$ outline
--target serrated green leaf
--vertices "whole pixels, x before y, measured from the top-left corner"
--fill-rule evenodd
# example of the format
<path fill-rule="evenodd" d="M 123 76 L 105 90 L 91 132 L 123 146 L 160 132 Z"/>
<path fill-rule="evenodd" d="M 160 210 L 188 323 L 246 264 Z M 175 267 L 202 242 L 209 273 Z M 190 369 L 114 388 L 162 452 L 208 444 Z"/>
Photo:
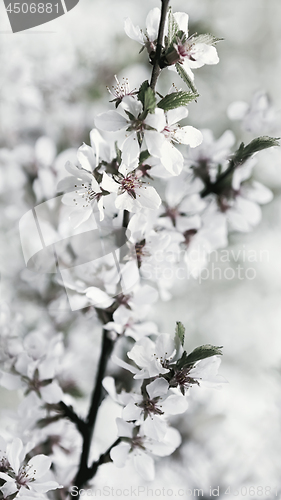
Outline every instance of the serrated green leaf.
<path fill-rule="evenodd" d="M 180 322 L 176 322 L 176 326 L 175 333 L 176 337 L 178 337 L 182 346 L 184 345 L 185 333 L 185 329 L 184 325 Z"/>
<path fill-rule="evenodd" d="M 167 95 L 159 102 L 157 106 L 160 108 L 164 109 L 164 111 L 168 111 L 179 107 L 188 105 L 191 102 L 195 99 L 199 97 L 199 94 L 196 94 L 192 92 L 178 91 L 180 92 L 174 92 Z"/>
<path fill-rule="evenodd" d="M 192 364 L 200 360 L 216 355 L 222 355 L 222 354 L 221 350 L 222 346 L 219 347 L 208 344 L 206 345 L 200 346 L 194 349 L 186 358 L 186 363 L 188 364 Z"/>
<path fill-rule="evenodd" d="M 182 357 L 178 360 L 176 365 L 178 369 L 181 369 L 188 366 L 192 365 L 198 361 L 217 355 L 222 355 L 222 354 L 221 350 L 222 346 L 219 347 L 208 344 L 206 345 L 200 346 L 196 348 L 188 355 L 187 354 L 185 350 L 182 356 Z"/>
<path fill-rule="evenodd" d="M 201 192 L 201 197 L 205 197 L 212 192 L 218 194 L 221 189 L 224 185 L 231 185 L 231 178 L 236 168 L 241 166 L 243 164 L 256 153 L 265 149 L 275 146 L 279 146 L 279 138 L 274 138 L 266 136 L 263 136 L 253 139 L 246 147 L 242 141 L 239 147 L 234 154 L 230 157 L 228 167 L 217 179 L 215 183 L 208 186 Z"/>
<path fill-rule="evenodd" d="M 168 45 L 172 45 L 171 44 L 176 34 L 179 30 L 179 27 L 173 14 L 172 11 L 171 7 L 169 8 L 168 25 Z"/>
<path fill-rule="evenodd" d="M 237 151 L 234 156 L 235 159 L 235 157 L 239 158 L 239 161 L 245 161 L 249 158 L 254 154 L 262 150 L 275 146 L 279 146 L 279 138 L 274 138 L 266 136 L 262 136 L 254 139 L 246 146 L 242 143 Z"/>
<path fill-rule="evenodd" d="M 215 37 L 214 35 L 208 33 L 204 34 L 196 35 L 192 36 L 192 42 L 205 44 L 210 45 L 214 45 L 220 41 L 224 40 L 223 39 Z"/>
<path fill-rule="evenodd" d="M 179 75 L 190 89 L 191 89 L 194 94 L 198 94 L 197 90 L 192 81 L 180 63 L 175 64 L 175 65 L 177 72 Z"/>
<path fill-rule="evenodd" d="M 146 91 L 145 93 L 144 102 L 144 112 L 154 113 L 157 103 L 154 91 L 153 91 L 150 86 Z"/>

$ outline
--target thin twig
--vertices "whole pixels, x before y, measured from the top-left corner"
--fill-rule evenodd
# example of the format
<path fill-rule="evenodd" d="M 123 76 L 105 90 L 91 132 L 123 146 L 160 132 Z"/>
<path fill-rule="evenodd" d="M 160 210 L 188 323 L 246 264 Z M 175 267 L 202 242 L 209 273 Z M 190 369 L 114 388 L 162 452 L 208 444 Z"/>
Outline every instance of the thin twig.
<path fill-rule="evenodd" d="M 98 461 L 94 462 L 93 463 L 91 467 L 89 468 L 89 472 L 91 475 L 92 478 L 95 474 L 99 466 L 110 461 L 111 461 L 110 455 L 110 451 L 121 442 L 121 438 L 120 437 L 115 440 L 115 442 L 99 457 Z"/>
<path fill-rule="evenodd" d="M 67 405 L 62 401 L 60 401 L 59 405 L 64 414 L 65 418 L 66 417 L 72 422 L 76 425 L 77 429 L 80 433 L 83 436 L 86 430 L 86 422 L 77 415 L 73 409 L 73 408 Z"/>

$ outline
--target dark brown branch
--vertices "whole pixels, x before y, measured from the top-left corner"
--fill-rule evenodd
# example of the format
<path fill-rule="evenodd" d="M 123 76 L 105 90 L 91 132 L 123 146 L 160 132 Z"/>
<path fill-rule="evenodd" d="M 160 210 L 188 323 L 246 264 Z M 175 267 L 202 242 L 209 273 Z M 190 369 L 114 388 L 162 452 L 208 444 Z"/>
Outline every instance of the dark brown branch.
<path fill-rule="evenodd" d="M 103 399 L 103 394 L 102 381 L 105 375 L 107 363 L 113 349 L 114 341 L 109 336 L 108 331 L 103 329 L 102 347 L 96 381 L 94 390 L 93 390 L 90 407 L 86 421 L 86 429 L 83 435 L 83 444 L 79 467 L 74 484 L 80 490 L 85 483 L 91 478 L 93 477 L 97 469 L 90 473 L 90 469 L 88 466 L 88 462 L 91 443 L 99 407 Z"/>
<path fill-rule="evenodd" d="M 153 62 L 153 66 L 152 75 L 151 79 L 150 86 L 154 91 L 155 89 L 156 83 L 158 78 L 161 71 L 160 64 L 163 42 L 164 31 L 165 23 L 167 15 L 169 0 L 161 0 L 162 2 L 161 15 L 158 33 L 157 43 L 155 55 Z"/>

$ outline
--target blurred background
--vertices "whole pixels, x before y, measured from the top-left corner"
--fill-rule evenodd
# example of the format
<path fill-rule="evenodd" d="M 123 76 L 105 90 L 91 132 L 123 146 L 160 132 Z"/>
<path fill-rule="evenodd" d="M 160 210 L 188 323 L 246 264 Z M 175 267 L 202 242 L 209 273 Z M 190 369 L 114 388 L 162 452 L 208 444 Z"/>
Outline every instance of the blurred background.
<path fill-rule="evenodd" d="M 144 27 L 148 11 L 161 3 L 154 0 L 80 0 L 79 4 L 67 14 L 49 23 L 22 33 L 12 34 L 3 1 L 0 5 L 0 192 L 1 199 L 0 242 L 1 295 L 10 308 L 12 319 L 19 331 L 50 326 L 59 330 L 67 327 L 72 331 L 83 324 L 80 336 L 86 343 L 91 321 L 90 315 L 63 310 L 60 315 L 55 305 L 62 289 L 47 276 L 33 276 L 25 267 L 19 239 L 18 220 L 37 203 L 55 196 L 57 181 L 65 175 L 64 164 L 84 140 L 89 144 L 89 132 L 94 127 L 94 115 L 109 108 L 107 86 L 113 85 L 113 75 L 129 77 L 131 88 L 135 88 L 150 75 L 151 68 L 146 61 L 146 53 L 138 54 L 139 45 L 127 38 L 123 30 L 123 18 L 130 17 L 134 23 Z M 220 496 L 235 497 L 235 489 L 262 486 L 262 496 L 276 498 L 276 488 L 281 492 L 281 337 L 281 266 L 280 259 L 281 237 L 281 152 L 275 149 L 259 155 L 254 177 L 274 191 L 274 200 L 263 208 L 263 222 L 251 233 L 230 235 L 231 260 L 225 264 L 216 254 L 210 260 L 224 272 L 226 266 L 236 269 L 237 262 L 245 269 L 255 269 L 254 279 L 219 279 L 219 272 L 212 279 L 188 280 L 174 291 L 174 298 L 166 303 L 159 303 L 152 315 L 162 332 L 173 332 L 176 320 L 186 325 L 186 345 L 191 349 L 200 344 L 224 345 L 221 372 L 229 382 L 222 390 L 192 388 L 188 413 L 173 422 L 180 430 L 184 438 L 183 446 L 172 456 L 157 462 L 157 478 L 150 488 L 185 488 L 185 497 L 194 496 L 194 488 L 202 488 L 205 496 L 210 496 L 210 488 L 220 487 Z M 191 103 L 189 123 L 199 128 L 210 128 L 217 139 L 227 129 L 233 129 L 238 141 L 248 142 L 256 135 L 281 136 L 280 108 L 281 46 L 281 4 L 279 0 L 175 0 L 171 2 L 174 11 L 186 11 L 190 17 L 190 33 L 211 33 L 224 40 L 218 44 L 219 65 L 195 70 L 195 80 L 200 96 L 198 103 Z M 257 130 L 255 134 L 246 130 L 241 121 L 231 121 L 226 111 L 233 101 L 251 102 L 257 91 L 265 91 L 275 112 L 275 122 L 264 123 L 257 120 Z M 111 464 L 100 469 L 95 487 L 143 484 L 130 467 L 116 471 Z M 73 369 L 85 392 L 92 387 L 88 375 L 94 371 L 90 363 L 83 374 L 78 365 Z M 182 85 L 177 75 L 168 72 L 160 78 L 159 88 L 167 90 L 173 81 L 178 88 Z M 1 389 L 1 407 L 14 408 L 17 403 L 16 395 Z M 105 427 L 106 403 L 96 436 L 99 441 L 109 431 Z M 254 262 L 248 259 L 251 251 L 258 256 Z M 94 348 L 96 340 L 92 338 L 88 341 Z"/>

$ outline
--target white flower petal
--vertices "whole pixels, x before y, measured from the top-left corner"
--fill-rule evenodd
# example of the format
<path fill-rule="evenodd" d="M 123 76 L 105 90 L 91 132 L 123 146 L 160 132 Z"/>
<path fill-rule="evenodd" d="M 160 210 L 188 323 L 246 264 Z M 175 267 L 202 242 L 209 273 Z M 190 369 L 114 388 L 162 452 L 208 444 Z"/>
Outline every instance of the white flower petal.
<path fill-rule="evenodd" d="M 241 186 L 240 193 L 242 196 L 250 201 L 255 202 L 259 204 L 264 204 L 268 203 L 273 199 L 273 195 L 272 191 L 258 181 L 252 181 L 251 185 L 247 187 L 247 183 Z"/>
<path fill-rule="evenodd" d="M 114 298 L 110 297 L 107 293 L 96 287 L 90 287 L 85 290 L 86 295 L 92 302 L 94 306 L 104 308 L 110 307 L 110 305 L 114 302 Z"/>
<path fill-rule="evenodd" d="M 119 358 L 115 355 L 112 355 L 112 361 L 122 368 L 123 368 L 129 371 L 134 374 L 138 373 L 139 371 L 137 368 L 132 365 L 129 364 Z M 106 389 L 107 390 L 108 390 L 107 386 Z"/>
<path fill-rule="evenodd" d="M 115 205 L 118 210 L 127 210 L 130 212 L 136 212 L 141 209 L 141 206 L 137 199 L 133 198 L 126 190 L 125 192 L 116 197 L 115 204 Z"/>
<path fill-rule="evenodd" d="M 167 392 L 169 388 L 169 383 L 163 378 L 158 378 L 146 386 L 146 389 L 150 398 L 150 399 L 167 394 Z"/>
<path fill-rule="evenodd" d="M 80 209 L 76 209 L 69 215 L 69 219 L 72 227 L 75 229 L 77 228 L 87 220 L 88 220 L 91 215 L 93 212 L 91 205 L 90 207 Z"/>
<path fill-rule="evenodd" d="M 105 190 L 109 192 L 112 192 L 117 193 L 119 189 L 119 185 L 105 172 L 104 172 L 101 184 L 101 187 Z"/>
<path fill-rule="evenodd" d="M 131 447 L 129 443 L 122 442 L 110 450 L 110 456 L 115 466 L 119 468 L 124 467 L 125 464 L 127 460 L 129 452 Z"/>
<path fill-rule="evenodd" d="M 136 169 L 138 165 L 138 161 L 140 152 L 140 147 L 138 142 L 136 133 L 131 133 L 127 138 L 123 144 L 121 150 L 122 148 L 122 164 L 118 170 L 124 175 Z M 125 164 L 126 168 L 122 167 L 123 164 Z"/>
<path fill-rule="evenodd" d="M 148 36 L 150 41 L 154 41 L 157 40 L 159 26 L 160 20 L 160 10 L 157 6 L 149 12 L 146 18 L 146 27 Z"/>
<path fill-rule="evenodd" d="M 118 436 L 130 438 L 134 437 L 133 436 L 133 431 L 135 427 L 133 423 L 130 423 L 125 421 L 121 418 L 117 417 L 119 418 L 116 418 L 116 422 L 118 430 Z"/>
<path fill-rule="evenodd" d="M 25 385 L 22 381 L 20 376 L 8 373 L 2 372 L 0 374 L 0 385 L 6 389 L 11 390 L 15 390 L 23 387 Z"/>
<path fill-rule="evenodd" d="M 170 126 L 177 123 L 181 120 L 187 117 L 189 112 L 187 108 L 183 106 L 172 110 L 169 110 L 167 113 L 167 121 L 169 126 Z"/>
<path fill-rule="evenodd" d="M 10 464 L 16 474 L 18 473 L 21 463 L 24 457 L 25 453 L 24 454 L 23 444 L 20 438 L 14 438 L 12 442 L 7 446 L 7 457 Z"/>
<path fill-rule="evenodd" d="M 187 410 L 188 404 L 187 400 L 184 396 L 173 394 L 167 397 L 161 404 L 161 409 L 166 413 L 170 415 L 175 415 L 183 413 Z"/>
<path fill-rule="evenodd" d="M 107 111 L 107 112 L 99 114 L 95 119 L 95 124 L 98 129 L 105 131 L 117 131 L 127 127 L 128 123 L 128 122 L 125 117 L 121 115 L 116 111 Z"/>
<path fill-rule="evenodd" d="M 173 15 L 178 25 L 180 30 L 183 31 L 188 37 L 188 24 L 189 18 L 188 14 L 187 14 L 183 12 L 175 12 Z"/>
<path fill-rule="evenodd" d="M 140 203 L 142 207 L 149 209 L 154 210 L 160 207 L 162 201 L 156 190 L 151 186 L 141 186 L 140 188 L 136 188 L 135 191 L 137 198 L 138 202 Z"/>
<path fill-rule="evenodd" d="M 62 399 L 64 395 L 62 390 L 59 385 L 57 381 L 53 381 L 53 382 L 45 386 L 40 388 L 40 393 L 42 397 L 43 400 L 47 403 L 51 404 L 55 404 L 62 400 Z"/>
<path fill-rule="evenodd" d="M 162 132 L 166 125 L 166 120 L 164 110 L 161 108 L 156 108 L 153 114 L 149 113 L 145 120 L 145 124 L 148 125 L 153 128 L 158 132 Z M 147 132 L 146 130 L 145 135 Z"/>
<path fill-rule="evenodd" d="M 169 173 L 176 176 L 180 174 L 182 170 L 184 161 L 181 152 L 175 147 L 167 139 L 162 146 L 161 151 L 161 156 L 160 160 L 163 165 Z"/>
<path fill-rule="evenodd" d="M 48 470 L 49 470 L 52 463 L 52 461 L 50 457 L 42 454 L 32 457 L 29 461 L 27 466 L 31 468 L 29 472 L 28 470 L 28 475 L 34 475 L 35 479 L 39 478 L 45 474 L 46 474 Z"/>
<path fill-rule="evenodd" d="M 143 45 L 144 45 L 144 38 L 139 26 L 134 26 L 130 18 L 126 18 L 124 21 L 124 29 L 127 36 Z"/>
<path fill-rule="evenodd" d="M 162 154 L 162 150 L 163 146 L 166 142 L 164 135 L 158 132 L 150 130 L 146 130 L 148 131 L 145 131 L 145 138 L 146 146 L 150 154 L 158 158 L 161 158 Z"/>
<path fill-rule="evenodd" d="M 87 170 L 88 172 L 92 173 L 96 166 L 96 162 L 93 150 L 92 148 L 84 143 L 83 144 L 78 150 L 77 155 L 77 157 L 79 162 L 83 169 Z"/>
<path fill-rule="evenodd" d="M 135 403 L 131 402 L 126 406 L 124 408 L 122 414 L 123 419 L 127 421 L 132 421 L 137 420 L 140 418 L 142 411 Z"/>
<path fill-rule="evenodd" d="M 200 131 L 194 127 L 190 126 L 185 126 L 177 129 L 175 135 L 177 141 L 182 144 L 188 145 L 192 148 L 194 148 L 198 146 L 202 143 L 203 137 L 201 131 Z"/>
<path fill-rule="evenodd" d="M 143 452 L 139 451 L 138 453 L 134 453 L 133 458 L 133 463 L 136 470 L 140 475 L 142 478 L 148 481 L 153 481 L 155 477 L 155 470 L 153 458 Z"/>
<path fill-rule="evenodd" d="M 169 426 L 166 433 L 162 441 L 161 442 L 154 440 L 150 440 L 145 443 L 145 446 L 148 451 L 157 456 L 163 457 L 172 454 L 180 445 L 182 440 L 179 432 L 175 429 Z"/>

